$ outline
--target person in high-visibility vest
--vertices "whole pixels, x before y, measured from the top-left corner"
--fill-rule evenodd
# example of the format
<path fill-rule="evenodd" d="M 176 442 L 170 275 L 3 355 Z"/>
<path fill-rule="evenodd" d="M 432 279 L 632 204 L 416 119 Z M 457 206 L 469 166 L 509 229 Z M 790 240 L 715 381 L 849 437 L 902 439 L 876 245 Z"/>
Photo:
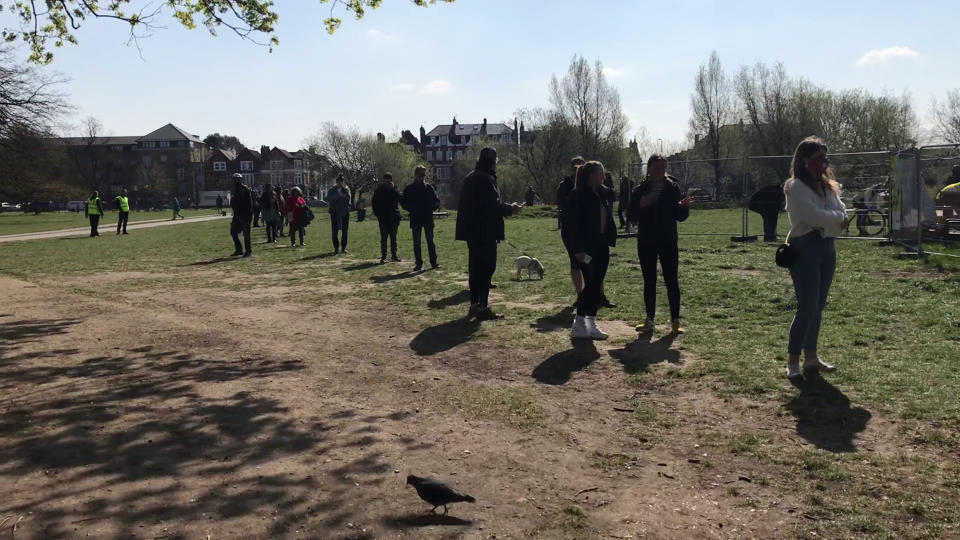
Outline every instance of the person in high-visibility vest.
<path fill-rule="evenodd" d="M 127 235 L 127 226 L 129 214 L 129 202 L 126 189 L 122 189 L 121 194 L 115 198 L 119 208 L 119 216 L 117 226 L 117 235 L 123 234 Z"/>
<path fill-rule="evenodd" d="M 94 190 L 91 197 L 88 201 L 85 211 L 85 215 L 89 218 L 91 228 L 90 237 L 99 237 L 98 226 L 101 217 L 104 213 L 98 191 Z"/>

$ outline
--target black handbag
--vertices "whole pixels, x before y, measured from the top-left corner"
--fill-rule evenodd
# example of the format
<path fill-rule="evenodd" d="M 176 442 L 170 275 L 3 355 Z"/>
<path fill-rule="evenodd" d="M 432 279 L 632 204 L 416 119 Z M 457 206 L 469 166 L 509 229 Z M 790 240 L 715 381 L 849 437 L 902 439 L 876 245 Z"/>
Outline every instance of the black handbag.
<path fill-rule="evenodd" d="M 776 265 L 783 268 L 790 268 L 797 258 L 798 254 L 797 250 L 790 245 L 791 244 L 784 243 L 776 250 L 775 261 Z"/>

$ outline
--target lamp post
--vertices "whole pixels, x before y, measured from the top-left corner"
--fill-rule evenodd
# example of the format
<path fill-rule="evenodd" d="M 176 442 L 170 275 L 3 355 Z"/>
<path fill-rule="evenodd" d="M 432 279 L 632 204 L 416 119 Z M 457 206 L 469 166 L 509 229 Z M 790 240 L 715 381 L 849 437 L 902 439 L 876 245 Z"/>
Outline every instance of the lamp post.
<path fill-rule="evenodd" d="M 658 138 L 660 150 L 661 155 L 663 152 L 663 140 L 662 138 Z"/>

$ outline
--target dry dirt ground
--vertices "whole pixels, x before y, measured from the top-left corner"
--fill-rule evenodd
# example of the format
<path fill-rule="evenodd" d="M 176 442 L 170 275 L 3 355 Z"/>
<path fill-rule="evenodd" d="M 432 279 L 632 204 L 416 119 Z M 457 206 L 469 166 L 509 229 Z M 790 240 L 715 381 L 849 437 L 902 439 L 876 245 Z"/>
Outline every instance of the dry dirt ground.
<path fill-rule="evenodd" d="M 553 355 L 466 340 L 474 325 L 459 320 L 427 329 L 413 327 L 387 305 L 363 308 L 338 301 L 303 306 L 295 292 L 279 285 L 252 296 L 225 288 L 200 288 L 176 295 L 161 287 L 94 298 L 76 291 L 69 280 L 33 283 L 0 276 L 0 529 L 16 538 L 768 538 L 788 536 L 800 516 L 799 503 L 779 490 L 783 483 L 754 481 L 771 473 L 750 458 L 697 444 L 705 431 L 720 437 L 747 429 L 802 446 L 794 417 L 773 414 L 777 405 L 719 397 L 702 382 L 676 381 L 666 390 L 628 383 L 625 371 L 643 364 L 654 348 L 669 361 L 650 368 L 671 369 L 698 361 L 682 349 L 682 339 L 624 345 L 584 345 Z M 477 503 L 452 505 L 448 516 L 434 516 L 403 481 L 411 473 L 441 478 L 476 497 Z M 894 436 L 876 416 L 853 443 L 870 451 L 883 452 Z M 83 281 L 107 292 L 119 276 L 107 274 Z M 650 423 L 638 432 L 636 421 L 638 402 L 649 414 Z M 609 324 L 620 334 L 633 333 L 627 324 Z M 745 491 L 755 502 L 742 504 Z"/>

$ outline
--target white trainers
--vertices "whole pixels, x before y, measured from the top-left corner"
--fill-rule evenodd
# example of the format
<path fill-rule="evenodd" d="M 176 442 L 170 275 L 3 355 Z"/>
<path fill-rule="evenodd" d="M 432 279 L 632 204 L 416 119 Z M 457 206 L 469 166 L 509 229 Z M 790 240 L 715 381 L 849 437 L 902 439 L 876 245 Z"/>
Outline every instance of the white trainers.
<path fill-rule="evenodd" d="M 803 374 L 798 361 L 797 363 L 788 362 L 787 367 L 787 378 L 790 380 L 798 380 L 803 378 Z"/>
<path fill-rule="evenodd" d="M 591 334 L 587 326 L 585 317 L 577 315 L 575 316 L 571 330 L 571 337 L 575 339 L 591 339 Z"/>
<path fill-rule="evenodd" d="M 606 340 L 609 336 L 598 328 L 596 324 L 596 317 L 591 316 L 584 317 L 587 330 L 591 339 L 600 340 Z"/>
<path fill-rule="evenodd" d="M 803 363 L 803 371 L 813 370 L 825 372 L 834 372 L 836 369 L 836 367 L 830 364 L 824 362 L 818 358 L 811 359 L 805 359 Z"/>

